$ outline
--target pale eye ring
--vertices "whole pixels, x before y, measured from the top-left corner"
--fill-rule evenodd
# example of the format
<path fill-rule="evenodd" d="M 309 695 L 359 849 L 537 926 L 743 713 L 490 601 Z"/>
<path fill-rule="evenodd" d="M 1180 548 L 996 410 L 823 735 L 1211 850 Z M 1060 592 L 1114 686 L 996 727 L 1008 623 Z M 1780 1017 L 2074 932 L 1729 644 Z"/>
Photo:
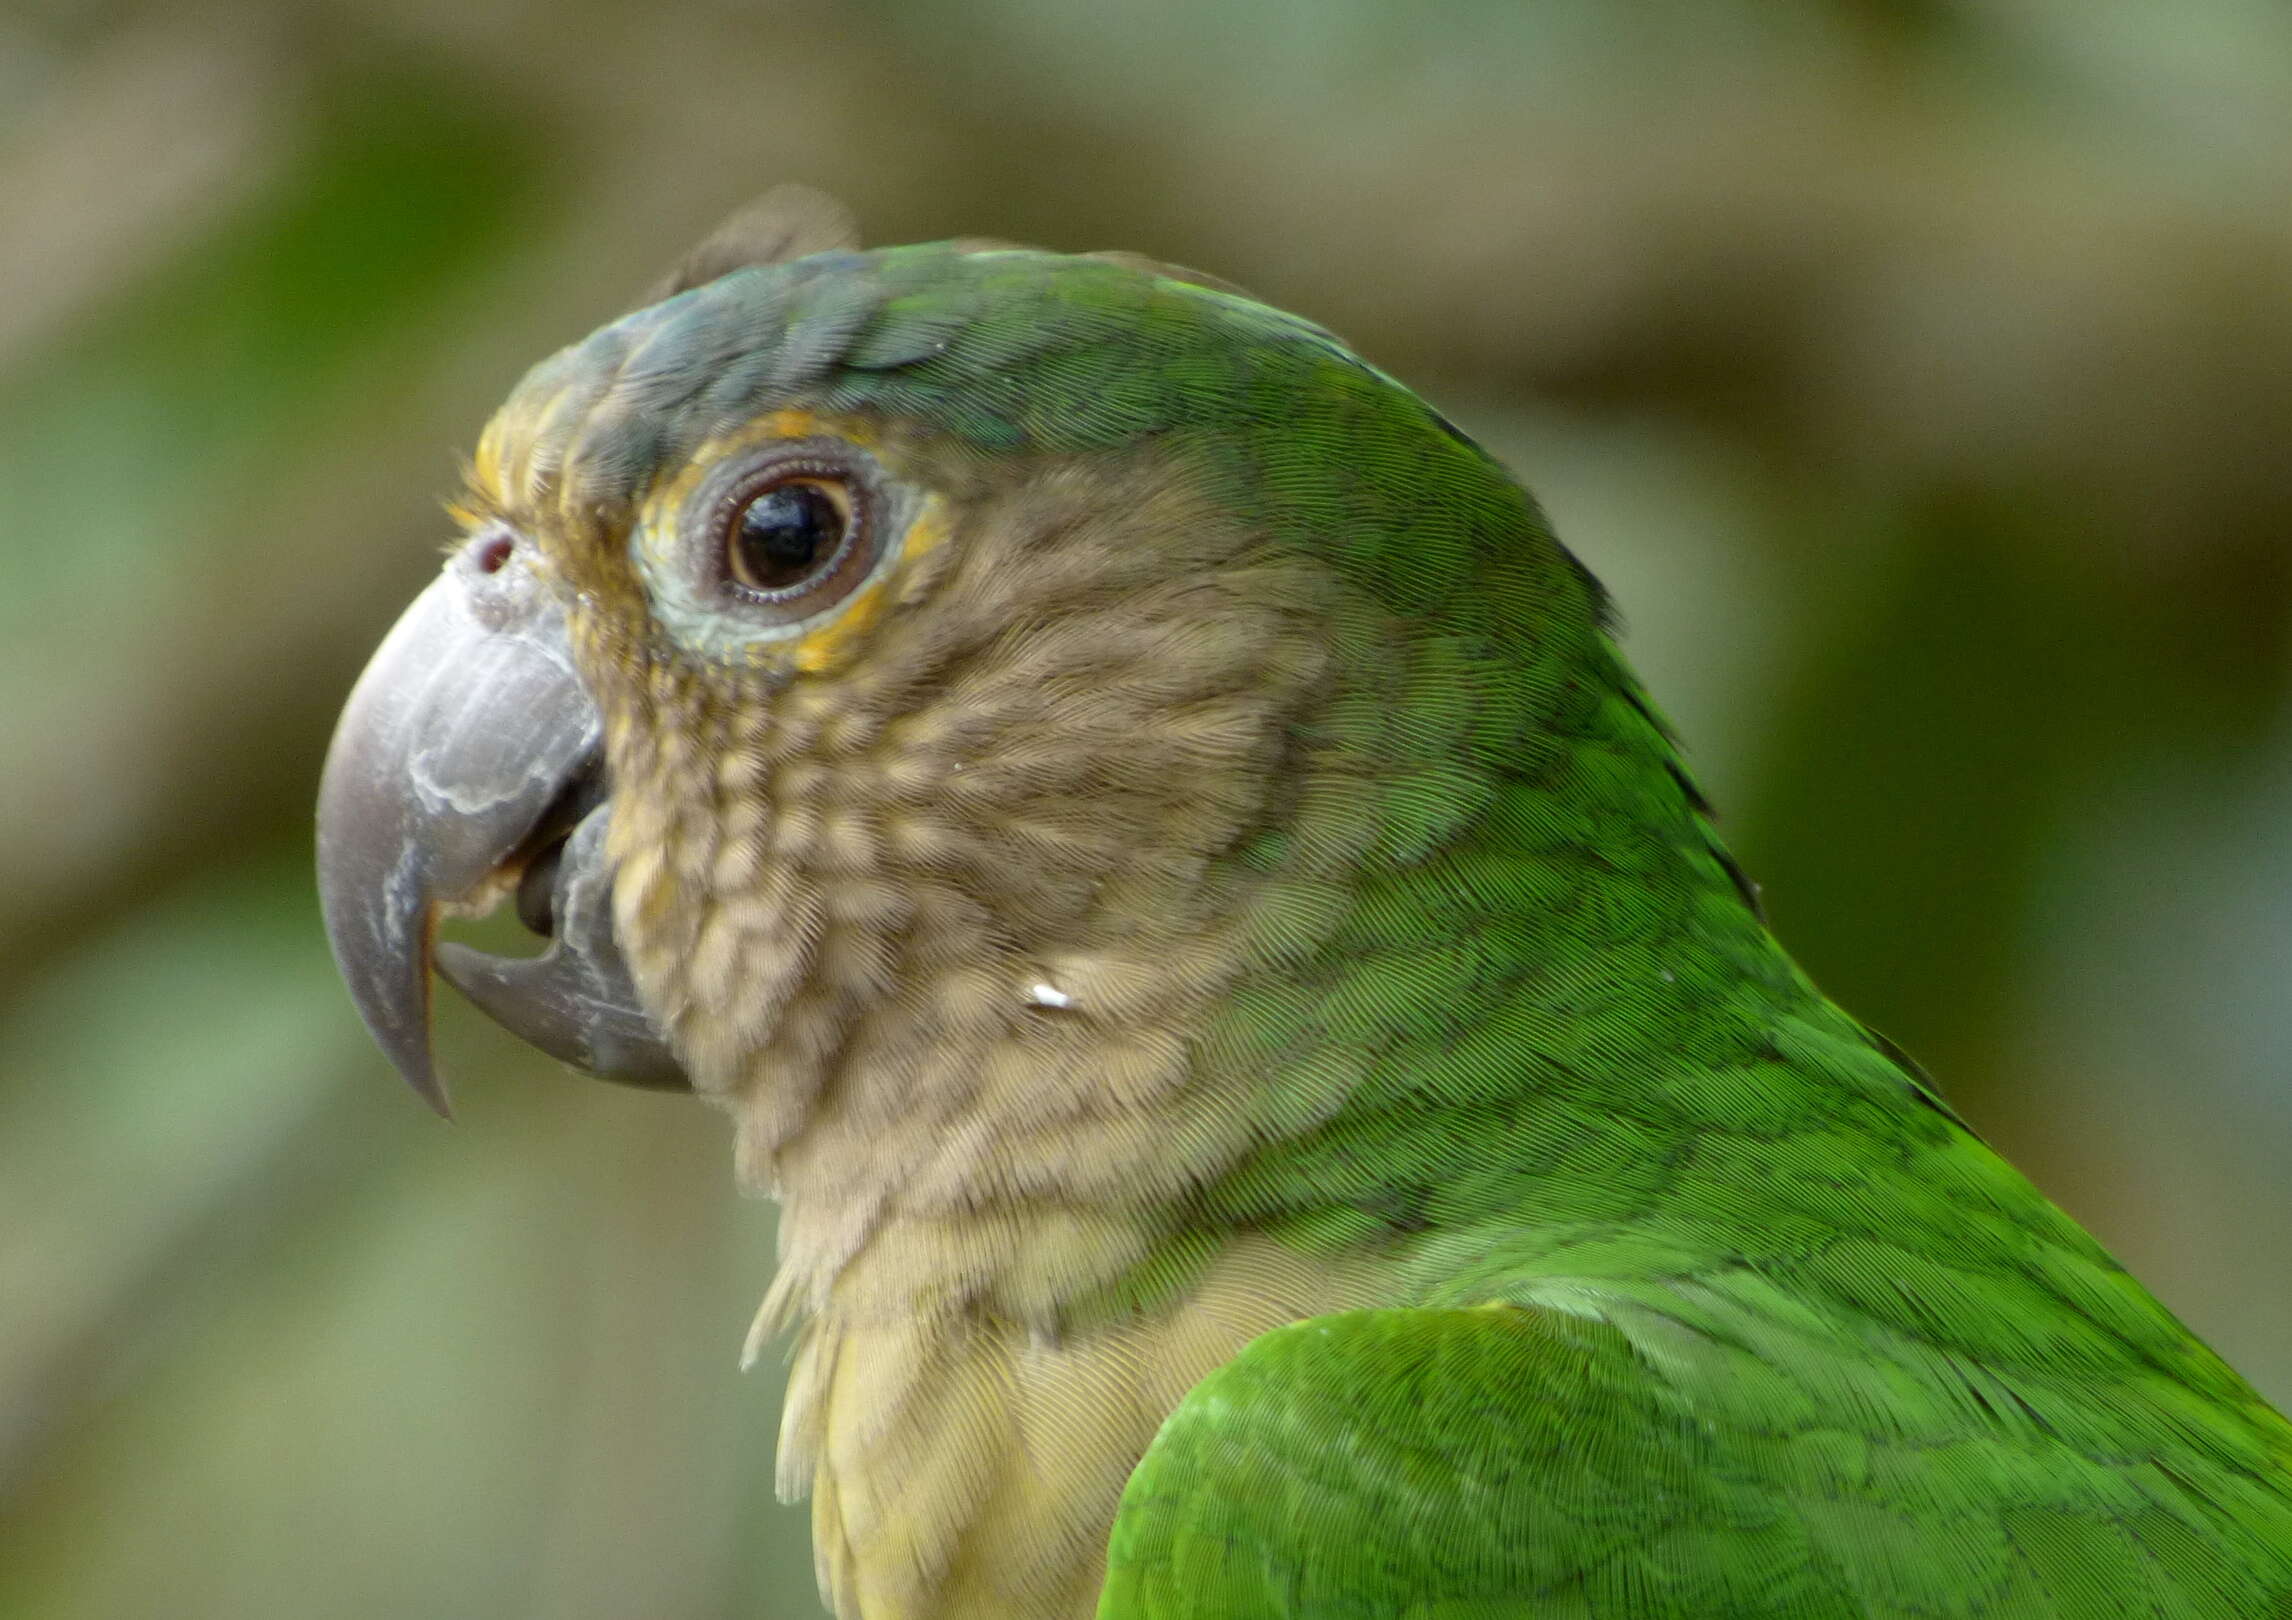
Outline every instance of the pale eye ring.
<path fill-rule="evenodd" d="M 765 618 L 794 623 L 834 606 L 867 578 L 876 564 L 880 521 L 875 483 L 846 457 L 815 448 L 809 453 L 775 455 L 748 470 L 710 503 L 704 530 L 706 554 L 718 590 L 736 604 Z"/>

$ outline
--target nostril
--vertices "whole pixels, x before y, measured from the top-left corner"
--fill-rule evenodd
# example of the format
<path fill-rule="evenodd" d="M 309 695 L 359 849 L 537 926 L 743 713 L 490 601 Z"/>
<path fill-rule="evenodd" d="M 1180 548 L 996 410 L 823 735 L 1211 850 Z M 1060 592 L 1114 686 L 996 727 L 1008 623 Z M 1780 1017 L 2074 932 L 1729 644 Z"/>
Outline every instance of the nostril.
<path fill-rule="evenodd" d="M 514 550 L 514 538 L 506 532 L 496 532 L 485 537 L 473 554 L 473 563 L 478 572 L 488 575 L 496 574 L 509 563 Z"/>

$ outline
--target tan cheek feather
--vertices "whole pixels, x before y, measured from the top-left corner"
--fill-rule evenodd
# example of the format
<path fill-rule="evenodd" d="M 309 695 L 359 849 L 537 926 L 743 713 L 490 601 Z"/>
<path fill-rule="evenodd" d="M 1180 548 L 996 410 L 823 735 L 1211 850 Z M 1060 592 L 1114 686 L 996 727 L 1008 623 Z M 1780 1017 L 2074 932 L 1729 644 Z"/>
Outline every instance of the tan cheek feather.
<path fill-rule="evenodd" d="M 813 1494 L 822 1582 L 847 1620 L 1081 1620 L 1093 1610 L 1112 1513 L 1128 1471 L 1184 1391 L 1271 1326 L 1378 1298 L 1377 1261 L 1310 1257 L 1251 1234 L 1235 1235 L 1175 1297 L 1130 1319 L 1061 1335 L 1069 1304 L 1114 1285 L 1156 1248 L 1172 1202 L 1248 1149 L 1251 1089 L 1199 1073 L 1201 1024 L 1267 935 L 1296 941 L 1328 923 L 1305 874 L 1280 891 L 1209 877 L 1214 862 L 1297 802 L 1269 800 L 1276 751 L 1321 690 L 1327 655 L 1305 610 L 1319 582 L 1260 555 L 1220 584 L 1216 572 L 1255 542 L 1165 474 L 1110 493 L 1103 477 L 1053 472 L 1031 480 L 1025 512 L 934 500 L 875 599 L 800 638 L 791 682 L 745 707 L 665 659 L 607 705 L 614 768 L 631 807 L 615 817 L 618 921 L 638 984 L 666 1018 L 697 1087 L 732 1115 L 741 1176 L 782 1198 L 781 1261 L 757 1334 L 805 1319 L 783 1425 L 781 1487 Z M 750 431 L 800 435 L 831 426 L 789 413 Z"/>

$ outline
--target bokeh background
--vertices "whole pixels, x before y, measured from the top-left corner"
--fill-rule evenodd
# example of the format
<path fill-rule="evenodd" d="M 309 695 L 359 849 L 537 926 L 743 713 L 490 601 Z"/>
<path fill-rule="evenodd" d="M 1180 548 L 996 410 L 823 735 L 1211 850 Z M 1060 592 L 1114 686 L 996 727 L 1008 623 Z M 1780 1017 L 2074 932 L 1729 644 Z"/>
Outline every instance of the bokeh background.
<path fill-rule="evenodd" d="M 397 1089 L 334 982 L 309 886 L 309 803 L 332 715 L 366 653 L 433 566 L 457 454 L 523 366 L 613 313 L 727 210 L 772 181 L 805 179 L 847 198 L 877 242 L 972 232 L 1197 263 L 1326 322 L 1468 425 L 1519 470 L 1622 599 L 1631 651 L 1678 722 L 1784 937 L 1841 999 L 1922 1057 L 1973 1118 L 2279 1401 L 2292 1391 L 2292 833 L 2292 15 L 2267 0 L 1285 0 L 897 0 L 615 7 L 576 0 L 19 1 L 0 12 L 0 1616 L 693 1618 L 815 1615 L 802 1515 L 769 1489 L 777 1374 L 733 1365 L 770 1266 L 770 1209 L 735 1197 L 718 1121 L 690 1103 L 580 1083 L 453 1006 L 441 1035 L 462 1118 L 449 1130 Z"/>

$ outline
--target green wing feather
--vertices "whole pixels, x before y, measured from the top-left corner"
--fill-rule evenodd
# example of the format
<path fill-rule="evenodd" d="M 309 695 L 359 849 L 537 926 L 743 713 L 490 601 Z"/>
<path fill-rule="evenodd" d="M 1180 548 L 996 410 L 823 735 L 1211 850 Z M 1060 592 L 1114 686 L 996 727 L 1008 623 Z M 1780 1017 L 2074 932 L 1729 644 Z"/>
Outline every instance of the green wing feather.
<path fill-rule="evenodd" d="M 1115 1530 L 1100 1620 L 2026 1620 L 2253 1620 L 2292 1615 L 2292 1507 L 2265 1471 L 2282 1465 L 2248 1429 L 2188 1402 L 2123 1412 L 2121 1424 L 2055 1426 L 2040 1404 L 2017 1409 L 2011 1379 L 1907 1345 L 1858 1344 L 1840 1365 L 1836 1330 L 1766 1318 L 1753 1300 L 1706 1287 L 1612 1292 L 1597 1315 L 1538 1305 L 1374 1310 L 1317 1318 L 1266 1335 L 1199 1386 L 1170 1419 L 1131 1480 Z M 2177 1431 L 2172 1462 L 2114 1444 L 2148 1426 Z"/>

